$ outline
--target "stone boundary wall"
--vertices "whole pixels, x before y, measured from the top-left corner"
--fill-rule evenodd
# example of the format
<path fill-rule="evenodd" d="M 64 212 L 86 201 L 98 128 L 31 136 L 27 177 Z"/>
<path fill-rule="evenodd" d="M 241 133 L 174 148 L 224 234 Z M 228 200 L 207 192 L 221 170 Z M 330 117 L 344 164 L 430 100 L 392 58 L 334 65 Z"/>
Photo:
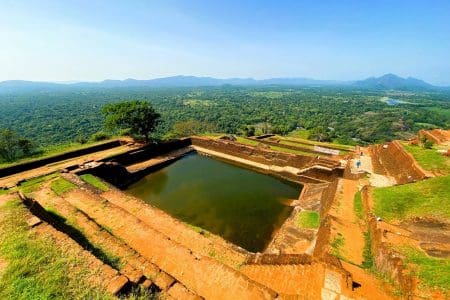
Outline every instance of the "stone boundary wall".
<path fill-rule="evenodd" d="M 313 256 L 319 258 L 323 257 L 323 256 L 328 254 L 330 246 L 331 232 L 331 216 L 325 216 L 325 217 L 321 219 L 321 221 L 319 229 L 316 235 L 316 241 L 313 253 Z"/>
<path fill-rule="evenodd" d="M 322 194 L 320 210 L 319 211 L 321 217 L 323 217 L 327 216 L 330 209 L 334 201 L 336 193 L 339 183 L 339 178 L 335 178 L 323 192 Z"/>
<path fill-rule="evenodd" d="M 448 136 L 450 136 L 450 130 L 445 131 L 445 130 L 438 129 L 434 129 L 432 130 L 427 130 L 429 131 L 424 130 L 420 130 L 418 134 L 419 137 L 424 136 L 429 140 L 437 144 L 440 144 L 445 142 L 448 140 Z"/>
<path fill-rule="evenodd" d="M 248 138 L 251 140 L 253 140 L 261 143 L 266 144 L 270 146 L 280 147 L 288 149 L 300 151 L 310 153 L 318 156 L 321 155 L 328 157 L 330 157 L 333 155 L 329 154 L 320 152 L 320 153 L 311 149 L 305 147 L 289 145 L 289 144 L 278 143 L 262 139 Z"/>
<path fill-rule="evenodd" d="M 416 281 L 408 272 L 402 259 L 388 244 L 383 241 L 383 230 L 378 227 L 378 222 L 373 214 L 369 211 L 369 199 L 371 191 L 368 186 L 364 186 L 362 190 L 361 189 L 364 212 L 368 221 L 368 229 L 370 234 L 373 257 L 376 268 L 383 273 L 387 274 L 392 280 L 397 283 L 402 291 L 408 299 L 413 298 L 416 287 Z"/>
<path fill-rule="evenodd" d="M 282 255 L 262 255 L 257 258 L 258 263 L 248 263 L 242 266 L 243 273 L 280 293 L 279 298 L 284 299 L 354 299 L 353 282 L 351 274 L 345 270 L 339 260 L 331 256 L 325 256 L 320 260 L 307 255 L 292 255 Z"/>
<path fill-rule="evenodd" d="M 384 148 L 383 145 L 376 145 L 371 147 L 372 156 L 372 160 L 375 160 L 374 165 L 383 167 L 389 175 L 395 178 L 398 184 L 401 184 L 418 181 L 428 177 L 412 156 L 404 150 L 401 144 L 397 141 L 394 141 L 386 144 L 388 148 Z"/>
<path fill-rule="evenodd" d="M 316 257 L 322 257 L 328 255 L 331 236 L 331 217 L 328 213 L 336 197 L 336 192 L 338 188 L 339 182 L 339 178 L 335 178 L 328 186 L 328 187 L 323 190 L 321 200 L 319 212 L 321 221 L 319 229 L 316 235 L 316 242 L 313 254 Z"/>
<path fill-rule="evenodd" d="M 191 143 L 189 138 L 183 138 L 185 139 L 173 140 L 157 144 L 150 144 L 138 149 L 134 149 L 130 151 L 100 160 L 104 162 L 109 161 L 115 161 L 123 165 L 128 165 L 142 161 L 147 160 L 152 158 L 180 148 L 186 147 L 190 145 Z"/>
<path fill-rule="evenodd" d="M 326 164 L 326 167 L 330 168 L 339 166 L 339 163 L 333 160 L 309 156 L 305 156 L 286 153 L 282 153 L 270 150 L 260 149 L 253 147 L 230 141 L 214 140 L 198 137 L 192 137 L 191 141 L 194 146 L 198 146 L 220 152 L 267 165 L 276 165 L 282 167 L 290 166 L 295 168 L 302 169 L 318 165 Z"/>
<path fill-rule="evenodd" d="M 248 265 L 252 264 L 259 265 L 280 265 L 301 264 L 310 264 L 313 262 L 313 258 L 309 255 L 305 254 L 262 254 L 258 253 L 250 255 L 245 264 Z"/>
<path fill-rule="evenodd" d="M 17 173 L 25 171 L 44 166 L 48 164 L 77 157 L 83 155 L 105 150 L 120 146 L 124 142 L 119 139 L 100 144 L 77 150 L 70 151 L 66 152 L 56 155 L 23 163 L 18 164 L 6 167 L 0 169 L 0 177 L 5 177 Z"/>

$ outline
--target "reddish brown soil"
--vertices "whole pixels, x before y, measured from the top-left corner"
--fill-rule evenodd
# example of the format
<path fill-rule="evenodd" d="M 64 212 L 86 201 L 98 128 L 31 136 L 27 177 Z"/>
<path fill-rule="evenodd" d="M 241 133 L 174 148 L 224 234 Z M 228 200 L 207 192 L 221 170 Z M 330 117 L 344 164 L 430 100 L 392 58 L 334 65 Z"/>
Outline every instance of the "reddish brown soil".
<path fill-rule="evenodd" d="M 432 175 L 424 171 L 410 154 L 406 152 L 401 144 L 397 140 L 383 145 L 375 145 L 370 147 L 370 152 L 372 159 L 372 163 L 375 173 L 385 175 L 389 175 L 395 178 L 396 182 L 400 184 L 408 183 L 423 179 Z"/>
<path fill-rule="evenodd" d="M 241 271 L 246 275 L 254 280 L 259 282 L 271 288 L 280 294 L 285 296 L 289 295 L 298 297 L 300 296 L 306 299 L 317 299 L 323 286 L 324 268 L 322 264 L 315 264 L 314 266 L 308 265 L 247 265 L 242 267 Z"/>
<path fill-rule="evenodd" d="M 341 260 L 341 262 L 344 268 L 351 273 L 354 281 L 362 286 L 355 288 L 355 298 L 370 299 L 378 300 L 379 299 L 399 299 L 392 295 L 392 287 L 388 284 L 378 279 L 372 274 L 365 270 L 359 267 Z"/>
<path fill-rule="evenodd" d="M 343 245 L 339 249 L 340 254 L 349 261 L 357 265 L 361 265 L 363 261 L 364 238 L 362 226 L 355 213 L 354 208 L 354 197 L 358 189 L 358 180 L 340 179 L 340 184 L 337 192 L 335 201 L 330 211 L 330 215 L 333 216 L 331 225 L 332 229 L 331 240 L 332 241 L 337 237 L 338 233 L 343 237 L 344 241 Z"/>
<path fill-rule="evenodd" d="M 184 223 L 172 217 L 166 213 L 154 207 L 142 202 L 143 201 L 130 195 L 124 193 L 112 187 L 110 190 L 101 194 L 102 198 L 133 215 L 142 222 L 164 234 L 166 236 L 197 253 L 208 256 L 212 253 L 222 262 L 232 267 L 242 264 L 246 259 L 247 255 L 247 251 L 235 246 L 218 236 L 208 233 L 203 233 L 195 231 Z"/>

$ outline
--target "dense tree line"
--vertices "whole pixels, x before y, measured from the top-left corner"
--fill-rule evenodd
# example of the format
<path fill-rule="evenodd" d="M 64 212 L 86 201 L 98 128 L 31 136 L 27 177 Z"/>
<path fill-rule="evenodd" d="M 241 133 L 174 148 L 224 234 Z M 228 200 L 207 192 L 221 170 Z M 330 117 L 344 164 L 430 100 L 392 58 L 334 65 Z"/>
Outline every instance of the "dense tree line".
<path fill-rule="evenodd" d="M 7 94 L 0 94 L 0 128 L 9 128 L 25 139 L 29 139 L 40 145 L 46 145 L 77 140 L 86 140 L 94 134 L 103 135 L 104 117 L 100 111 L 104 105 L 129 99 L 149 101 L 161 117 L 161 123 L 156 129 L 156 136 L 160 138 L 178 136 L 191 132 L 208 131 L 248 134 L 255 132 L 270 132 L 284 134 L 301 127 L 310 130 L 311 138 L 323 140 L 335 140 L 345 143 L 372 143 L 398 138 L 407 138 L 421 128 L 443 127 L 450 128 L 450 94 L 443 92 L 425 92 L 410 93 L 378 91 L 367 91 L 342 88 L 256 87 L 245 87 L 225 86 L 223 87 L 150 89 L 146 88 L 124 89 L 94 89 Z M 403 102 L 396 105 L 388 105 L 382 97 L 393 98 Z"/>

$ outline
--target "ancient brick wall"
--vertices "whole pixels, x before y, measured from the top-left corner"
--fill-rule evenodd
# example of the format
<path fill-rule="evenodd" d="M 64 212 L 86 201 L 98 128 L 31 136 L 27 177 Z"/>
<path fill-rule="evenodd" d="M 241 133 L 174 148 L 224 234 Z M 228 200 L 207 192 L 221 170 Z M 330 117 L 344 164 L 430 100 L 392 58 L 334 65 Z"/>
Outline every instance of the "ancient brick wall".
<path fill-rule="evenodd" d="M 257 148 L 230 141 L 214 140 L 197 137 L 192 137 L 191 140 L 192 144 L 195 145 L 230 155 L 268 165 L 275 165 L 283 167 L 286 166 L 291 166 L 299 169 L 303 169 L 315 165 L 322 165 L 331 168 L 336 167 L 340 164 L 333 160 L 323 158 L 285 153 L 262 149 Z"/>
<path fill-rule="evenodd" d="M 418 181 L 427 177 L 410 154 L 406 152 L 398 141 L 394 141 L 387 144 L 387 147 L 382 145 L 376 145 L 371 147 L 372 159 L 374 170 L 378 173 L 390 175 L 396 179 L 397 183 L 401 184 Z"/>
<path fill-rule="evenodd" d="M 3 168 L 0 169 L 0 177 L 8 176 L 16 173 L 25 171 L 44 166 L 48 164 L 63 160 L 65 160 L 79 156 L 88 154 L 120 146 L 122 142 L 119 140 L 116 140 L 108 142 L 77 150 L 65 152 L 60 154 L 49 157 L 44 158 Z"/>
<path fill-rule="evenodd" d="M 123 165 L 127 165 L 150 159 L 156 156 L 161 155 L 174 150 L 185 147 L 189 146 L 191 144 L 190 139 L 185 138 L 187 139 L 173 140 L 157 144 L 151 144 L 143 147 L 136 150 L 129 151 L 125 153 L 112 156 L 102 160 L 103 161 L 109 161 L 113 160 Z"/>
<path fill-rule="evenodd" d="M 319 210 L 320 214 L 321 217 L 325 217 L 328 213 L 334 201 L 339 182 L 339 178 L 335 178 L 323 192 L 322 194 L 320 212 Z"/>
<path fill-rule="evenodd" d="M 278 143 L 271 141 L 266 140 L 252 139 L 254 140 L 261 143 L 266 144 L 270 146 L 281 147 L 288 149 L 294 150 L 301 151 L 314 154 L 316 155 L 331 156 L 330 154 L 323 153 L 319 153 L 315 151 L 312 149 L 306 147 L 296 146 L 288 144 Z"/>
<path fill-rule="evenodd" d="M 366 185 L 362 190 L 362 197 L 364 210 L 368 221 L 368 228 L 371 240 L 371 245 L 374 262 L 377 269 L 383 273 L 387 274 L 389 277 L 397 283 L 403 292 L 408 298 L 413 296 L 416 285 L 414 278 L 407 272 L 403 261 L 397 253 L 387 244 L 383 242 L 383 233 L 382 229 L 378 228 L 378 222 L 375 216 L 369 213 L 368 209 L 369 205 L 370 190 Z"/>

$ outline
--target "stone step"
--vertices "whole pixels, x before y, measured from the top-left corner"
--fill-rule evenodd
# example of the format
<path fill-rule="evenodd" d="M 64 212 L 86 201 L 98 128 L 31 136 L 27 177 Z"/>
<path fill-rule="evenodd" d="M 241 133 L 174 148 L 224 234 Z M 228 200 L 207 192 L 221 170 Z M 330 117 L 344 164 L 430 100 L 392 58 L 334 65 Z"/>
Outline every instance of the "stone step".
<path fill-rule="evenodd" d="M 218 236 L 205 231 L 205 230 L 198 231 L 193 229 L 185 223 L 180 221 L 161 210 L 147 203 L 112 186 L 105 192 L 97 191 L 93 189 L 74 174 L 63 174 L 63 177 L 79 186 L 95 193 L 105 200 L 123 209 L 151 227 L 193 251 L 201 254 L 207 256 L 211 253 L 215 253 L 217 257 L 221 257 L 221 262 L 233 267 L 241 264 L 245 262 L 250 252 L 229 242 Z"/>
<path fill-rule="evenodd" d="M 39 216 L 41 216 L 43 211 L 42 207 L 41 207 L 30 199 L 26 198 L 21 198 L 25 205 L 25 206 L 32 210 L 26 216 L 28 220 L 34 220 L 39 219 L 39 222 L 31 222 L 34 224 L 29 228 L 39 236 L 51 239 L 55 246 L 64 252 L 70 252 L 70 255 L 81 258 L 89 267 L 89 282 L 92 286 L 99 287 L 112 294 L 116 295 L 128 288 L 129 284 L 128 278 L 124 276 L 117 270 L 107 264 L 104 263 L 90 252 L 86 250 L 68 235 L 63 232 L 58 230 L 50 224 L 35 215 L 36 211 L 40 211 Z"/>
<path fill-rule="evenodd" d="M 173 240 L 169 237 L 149 226 L 130 213 L 86 190 L 76 189 L 66 193 L 64 199 L 82 211 L 103 227 L 109 229 L 113 235 L 121 239 L 144 257 L 172 276 L 195 293 L 205 298 L 224 299 L 271 299 L 277 296 L 274 291 L 252 280 L 235 270 L 209 257 L 196 253 Z"/>
<path fill-rule="evenodd" d="M 303 297 L 305 299 L 314 299 L 317 295 L 317 291 L 320 291 L 323 285 L 323 274 L 324 270 L 321 264 L 313 263 L 315 264 L 281 265 L 245 265 L 241 267 L 241 271 L 250 278 L 276 291 L 280 295 L 284 295 L 287 299 L 286 295 L 294 295 Z"/>
<path fill-rule="evenodd" d="M 57 196 L 48 188 L 44 188 L 32 194 L 34 199 L 44 207 L 49 207 L 57 213 L 61 217 L 70 220 L 71 226 L 76 230 L 81 232 L 83 236 L 100 254 L 104 253 L 119 259 L 118 265 L 118 269 L 132 284 L 136 285 L 145 281 L 147 276 L 154 278 L 160 278 L 151 282 L 156 285 L 158 289 L 164 290 L 168 288 L 167 280 L 161 279 L 169 276 L 139 254 L 122 241 L 111 234 L 100 226 L 81 211 L 69 203 L 62 197 Z M 151 284 L 148 288 L 153 288 Z"/>

